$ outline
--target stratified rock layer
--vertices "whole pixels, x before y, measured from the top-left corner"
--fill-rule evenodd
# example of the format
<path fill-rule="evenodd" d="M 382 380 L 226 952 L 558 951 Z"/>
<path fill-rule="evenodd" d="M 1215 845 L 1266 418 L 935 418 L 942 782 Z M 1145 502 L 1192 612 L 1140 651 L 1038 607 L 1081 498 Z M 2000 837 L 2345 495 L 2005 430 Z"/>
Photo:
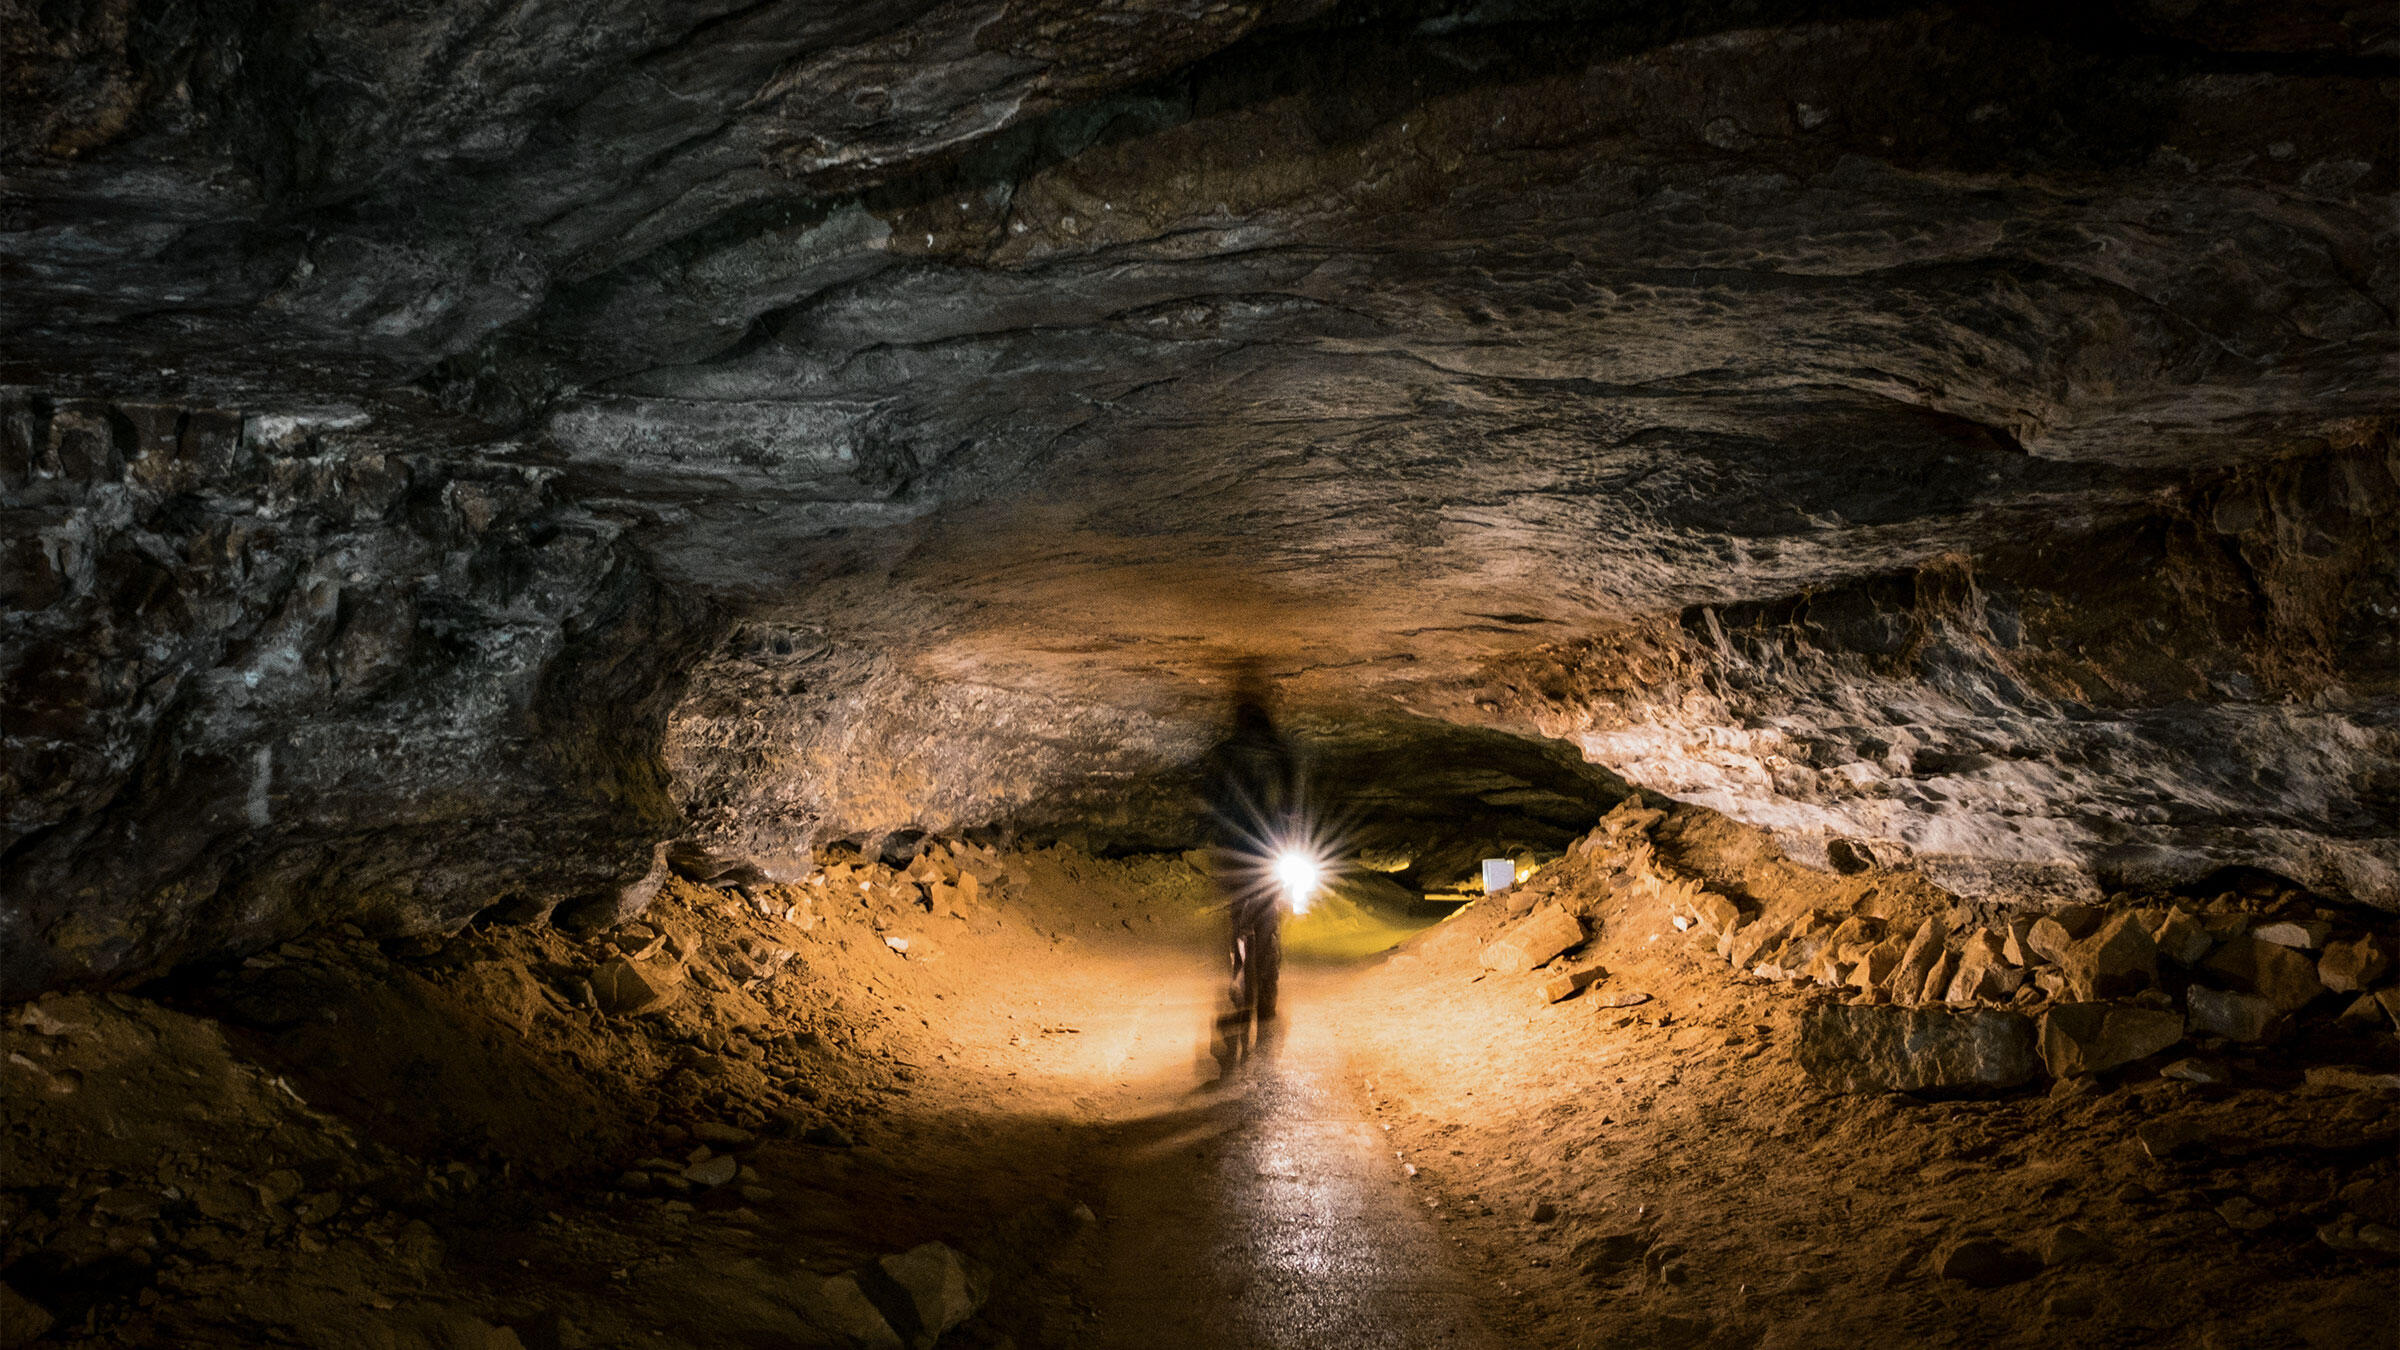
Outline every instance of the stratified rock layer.
<path fill-rule="evenodd" d="M 1954 888 L 2003 896 L 2201 882 L 2225 868 L 2265 868 L 2336 898 L 2400 908 L 2400 398 L 2393 25 L 2370 8 L 2101 5 L 2069 25 L 1996 7 L 1120 3 L 367 6 L 33 7 L 0 1 L 0 638 L 8 762 L 0 771 L 0 986 L 144 973 L 342 913 L 401 928 L 450 925 L 484 904 L 621 913 L 664 862 L 788 877 L 823 839 L 1008 822 L 1154 847 L 1190 836 L 1184 781 L 1231 669 L 1250 661 L 1343 766 L 1452 763 L 1434 796 L 1563 840 L 1596 799 L 1502 736 L 1566 738 L 1605 769 L 1773 829 L 1795 855 L 1852 869 L 1914 864 Z"/>
<path fill-rule="evenodd" d="M 660 842 L 678 827 L 655 752 L 678 672 L 649 662 L 644 648 L 674 650 L 701 627 L 659 588 L 617 527 L 561 500 L 546 469 L 486 461 L 452 461 L 345 429 L 352 417 L 244 418 L 157 406 L 27 401 L 0 404 L 1 483 L 17 526 L 0 629 L 0 798 L 7 838 L 6 906 L 0 908 L 0 989 L 29 990 L 71 975 L 146 973 L 175 962 L 232 956 L 339 918 L 391 932 L 451 927 L 497 901 L 521 915 L 640 893 L 663 869 Z"/>

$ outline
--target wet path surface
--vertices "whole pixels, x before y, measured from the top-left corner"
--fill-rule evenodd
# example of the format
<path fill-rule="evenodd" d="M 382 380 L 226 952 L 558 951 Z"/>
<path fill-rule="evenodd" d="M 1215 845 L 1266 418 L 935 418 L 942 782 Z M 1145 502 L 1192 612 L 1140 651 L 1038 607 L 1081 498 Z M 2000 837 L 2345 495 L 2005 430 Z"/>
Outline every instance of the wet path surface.
<path fill-rule="evenodd" d="M 1393 1153 L 1348 1086 L 1331 1032 L 1309 1027 L 1303 1011 L 1286 1045 L 1246 1070 L 1242 1088 L 1185 1099 L 1190 1104 L 1129 1126 L 1127 1149 L 1109 1185 L 1106 1218 L 1109 1252 L 1096 1291 L 1098 1344 L 1116 1350 L 1201 1347 L 1471 1348 L 1494 1344 L 1476 1312 L 1474 1287 L 1455 1271 L 1451 1247 L 1409 1191 Z"/>

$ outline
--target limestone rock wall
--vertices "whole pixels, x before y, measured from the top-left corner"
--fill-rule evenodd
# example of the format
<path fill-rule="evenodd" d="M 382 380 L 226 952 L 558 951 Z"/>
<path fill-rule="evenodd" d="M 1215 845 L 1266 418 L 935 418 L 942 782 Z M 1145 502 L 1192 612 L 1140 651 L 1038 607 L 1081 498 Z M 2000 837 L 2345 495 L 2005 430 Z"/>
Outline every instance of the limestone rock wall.
<path fill-rule="evenodd" d="M 1629 663 L 1626 639 L 1503 662 L 1492 673 L 1508 712 L 1570 737 L 1635 781 L 1773 829 L 1797 857 L 1918 866 L 1965 894 L 2025 895 L 2194 885 L 2225 868 L 2266 869 L 2331 896 L 2400 907 L 2394 638 L 2382 615 L 2400 615 L 2393 532 L 2400 477 L 2388 434 L 2215 476 L 2080 544 L 2063 572 L 2050 546 L 1990 551 L 1769 601 L 1694 608 L 1648 635 L 1647 665 Z"/>
<path fill-rule="evenodd" d="M 1013 822 L 1169 842 L 1228 670 L 1252 662 L 1366 775 L 1397 764 L 1438 803 L 1549 800 L 1540 734 L 1571 739 L 1602 768 L 1774 829 L 1803 857 L 1913 859 L 1950 884 L 2002 896 L 2266 868 L 2334 897 L 2395 905 L 2392 457 L 2400 384 L 2400 29 L 2379 6 L 1877 4 L 1355 0 L 876 3 L 0 4 L 0 383 L 6 383 L 0 943 L 10 988 L 239 950 L 316 916 L 438 927 L 482 905 L 615 907 L 663 859 L 789 876 L 816 839 Z"/>
<path fill-rule="evenodd" d="M 67 978 L 135 978 L 179 961 L 241 953 L 318 922 L 346 918 L 390 932 L 450 925 L 505 895 L 531 907 L 587 899 L 642 880 L 675 819 L 655 749 L 668 695 L 702 624 L 656 585 L 614 525 L 559 500 L 549 470 L 502 461 L 446 458 L 379 435 L 359 408 L 270 416 L 222 409 L 62 400 L 18 390 L 0 401 L 0 506 L 10 527 L 0 586 L 0 858 L 0 987 L 19 993 Z"/>

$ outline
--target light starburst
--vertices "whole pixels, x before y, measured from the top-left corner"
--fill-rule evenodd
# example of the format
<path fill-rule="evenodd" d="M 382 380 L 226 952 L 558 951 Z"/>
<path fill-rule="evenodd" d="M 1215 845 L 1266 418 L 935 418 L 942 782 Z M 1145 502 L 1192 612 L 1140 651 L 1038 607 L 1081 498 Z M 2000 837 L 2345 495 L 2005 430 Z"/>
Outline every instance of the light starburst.
<path fill-rule="evenodd" d="M 1272 875 L 1293 915 L 1306 914 L 1328 871 L 1326 863 L 1306 846 L 1287 844 L 1277 852 L 1272 864 Z"/>

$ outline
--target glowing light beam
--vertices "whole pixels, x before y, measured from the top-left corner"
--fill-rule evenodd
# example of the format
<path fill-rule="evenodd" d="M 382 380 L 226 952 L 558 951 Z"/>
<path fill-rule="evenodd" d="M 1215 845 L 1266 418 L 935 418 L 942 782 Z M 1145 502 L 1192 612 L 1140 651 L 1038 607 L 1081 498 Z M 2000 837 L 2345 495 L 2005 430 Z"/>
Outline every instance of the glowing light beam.
<path fill-rule="evenodd" d="M 1325 880 L 1327 869 L 1325 861 L 1306 849 L 1288 846 L 1277 853 L 1272 865 L 1272 874 L 1293 915 L 1306 914 L 1316 892 Z"/>

